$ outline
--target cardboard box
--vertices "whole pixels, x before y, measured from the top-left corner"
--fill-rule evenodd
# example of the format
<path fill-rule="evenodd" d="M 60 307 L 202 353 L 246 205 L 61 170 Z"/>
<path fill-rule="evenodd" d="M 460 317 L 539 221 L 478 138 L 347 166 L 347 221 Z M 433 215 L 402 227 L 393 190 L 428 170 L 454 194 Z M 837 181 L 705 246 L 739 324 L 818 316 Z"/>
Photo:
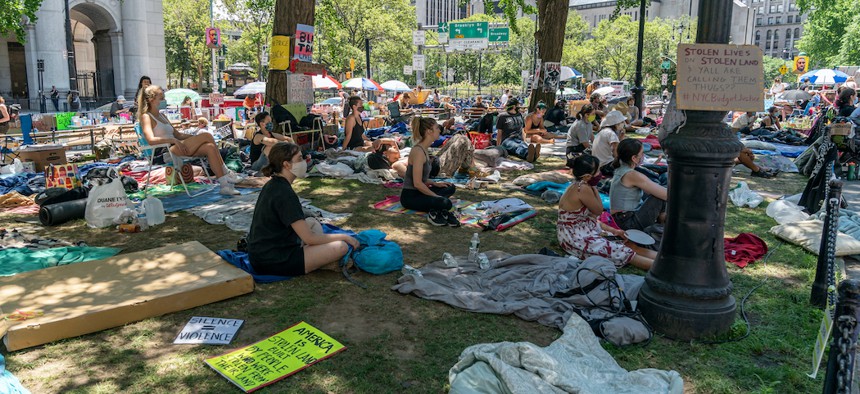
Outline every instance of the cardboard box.
<path fill-rule="evenodd" d="M 187 309 L 252 292 L 255 285 L 250 275 L 226 262 L 199 242 L 192 242 L 115 256 L 107 259 L 73 264 L 23 273 L 7 277 L 0 277 L 0 310 L 9 313 L 19 310 L 26 312 L 41 311 L 41 315 L 22 321 L 0 320 L 0 335 L 5 335 L 4 342 L 9 352 L 111 328 L 152 317 Z"/>
<path fill-rule="evenodd" d="M 65 146 L 55 145 L 50 146 L 29 146 L 18 150 L 19 157 L 22 162 L 34 162 L 36 172 L 42 172 L 50 164 L 67 164 L 66 151 Z"/>

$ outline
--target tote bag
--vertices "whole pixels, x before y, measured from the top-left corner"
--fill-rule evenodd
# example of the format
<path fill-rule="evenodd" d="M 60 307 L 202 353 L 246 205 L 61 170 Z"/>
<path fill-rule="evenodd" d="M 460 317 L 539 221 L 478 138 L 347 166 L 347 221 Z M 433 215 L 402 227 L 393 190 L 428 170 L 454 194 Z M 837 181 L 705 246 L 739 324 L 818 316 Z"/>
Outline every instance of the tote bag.
<path fill-rule="evenodd" d="M 112 168 L 108 173 L 110 177 L 106 183 L 97 185 L 90 191 L 88 196 L 85 214 L 85 218 L 89 227 L 98 228 L 108 227 L 114 224 L 114 220 L 129 206 L 129 201 L 122 183 L 115 169 Z"/>

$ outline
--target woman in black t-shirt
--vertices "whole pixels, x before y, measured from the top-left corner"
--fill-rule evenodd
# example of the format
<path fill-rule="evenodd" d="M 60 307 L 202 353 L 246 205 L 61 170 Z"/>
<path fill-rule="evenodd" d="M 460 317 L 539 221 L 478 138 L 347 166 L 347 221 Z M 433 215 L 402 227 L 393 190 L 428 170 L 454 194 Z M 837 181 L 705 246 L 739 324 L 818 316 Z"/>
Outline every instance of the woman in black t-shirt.
<path fill-rule="evenodd" d="M 330 263 L 337 261 L 347 253 L 349 244 L 355 249 L 359 245 L 357 240 L 345 234 L 323 234 L 314 232 L 305 220 L 301 204 L 291 185 L 295 180 L 306 176 L 306 162 L 298 145 L 281 142 L 273 146 L 268 154 L 269 162 L 262 170 L 265 175 L 273 177 L 262 189 L 256 203 L 248 240 L 248 250 L 251 265 L 258 274 L 290 276 L 303 275 Z"/>

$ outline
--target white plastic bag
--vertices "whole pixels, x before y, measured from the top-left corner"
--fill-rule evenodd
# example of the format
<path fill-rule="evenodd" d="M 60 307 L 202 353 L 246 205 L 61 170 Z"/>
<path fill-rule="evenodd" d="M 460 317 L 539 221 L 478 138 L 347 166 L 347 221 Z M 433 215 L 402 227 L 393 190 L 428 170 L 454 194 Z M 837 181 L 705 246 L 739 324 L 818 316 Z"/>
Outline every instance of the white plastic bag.
<path fill-rule="evenodd" d="M 803 212 L 801 207 L 794 203 L 785 199 L 781 199 L 769 204 L 766 209 L 766 214 L 772 218 L 780 224 L 793 223 L 810 219 L 810 215 L 808 215 Z"/>
<path fill-rule="evenodd" d="M 3 166 L 0 170 L 0 174 L 16 174 L 24 172 L 24 168 L 23 164 L 19 158 L 14 158 L 13 163 L 6 166 Z"/>
<path fill-rule="evenodd" d="M 85 216 L 88 226 L 95 228 L 101 228 L 110 226 L 114 224 L 114 220 L 122 214 L 123 210 L 129 207 L 129 201 L 121 181 L 115 169 L 111 168 L 108 173 L 110 177 L 109 182 L 95 186 L 88 194 Z"/>
<path fill-rule="evenodd" d="M 757 208 L 763 201 L 763 197 L 749 189 L 749 188 L 746 182 L 740 181 L 738 185 L 729 192 L 729 197 L 734 205 L 741 207 L 747 206 L 751 208 Z"/>

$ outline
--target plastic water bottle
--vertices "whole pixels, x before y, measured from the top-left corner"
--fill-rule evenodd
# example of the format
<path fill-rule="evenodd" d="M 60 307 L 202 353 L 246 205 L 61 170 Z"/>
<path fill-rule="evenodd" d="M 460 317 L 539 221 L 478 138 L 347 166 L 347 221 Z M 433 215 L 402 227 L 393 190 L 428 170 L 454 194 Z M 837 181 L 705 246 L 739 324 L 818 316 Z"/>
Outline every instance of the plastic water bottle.
<path fill-rule="evenodd" d="M 144 209 L 145 215 L 148 221 L 147 225 L 154 226 L 164 223 L 165 219 L 165 214 L 162 202 L 157 198 L 151 196 L 147 196 L 147 198 L 142 202 Z"/>
<path fill-rule="evenodd" d="M 140 226 L 140 230 L 143 231 L 147 230 L 149 226 L 147 221 L 146 210 L 143 203 L 141 203 L 137 210 L 137 215 L 138 225 Z"/>
<path fill-rule="evenodd" d="M 481 252 L 478 256 L 478 261 L 480 269 L 485 270 L 489 268 L 490 268 L 490 263 L 488 258 L 486 254 Z"/>
<path fill-rule="evenodd" d="M 445 266 L 450 268 L 459 266 L 457 261 L 451 254 L 447 252 L 443 254 L 443 262 Z"/>
<path fill-rule="evenodd" d="M 402 272 L 405 275 L 412 275 L 418 277 L 423 277 L 423 275 L 420 270 L 416 269 L 416 268 L 409 265 L 404 265 Z"/>
<path fill-rule="evenodd" d="M 854 162 L 850 162 L 852 163 L 849 163 L 848 168 L 847 180 L 851 181 L 852 180 L 856 180 L 857 176 L 857 166 Z"/>
<path fill-rule="evenodd" d="M 470 245 L 468 258 L 469 262 L 473 263 L 477 262 L 478 255 L 479 251 L 479 246 L 480 242 L 478 233 L 474 233 Z"/>

